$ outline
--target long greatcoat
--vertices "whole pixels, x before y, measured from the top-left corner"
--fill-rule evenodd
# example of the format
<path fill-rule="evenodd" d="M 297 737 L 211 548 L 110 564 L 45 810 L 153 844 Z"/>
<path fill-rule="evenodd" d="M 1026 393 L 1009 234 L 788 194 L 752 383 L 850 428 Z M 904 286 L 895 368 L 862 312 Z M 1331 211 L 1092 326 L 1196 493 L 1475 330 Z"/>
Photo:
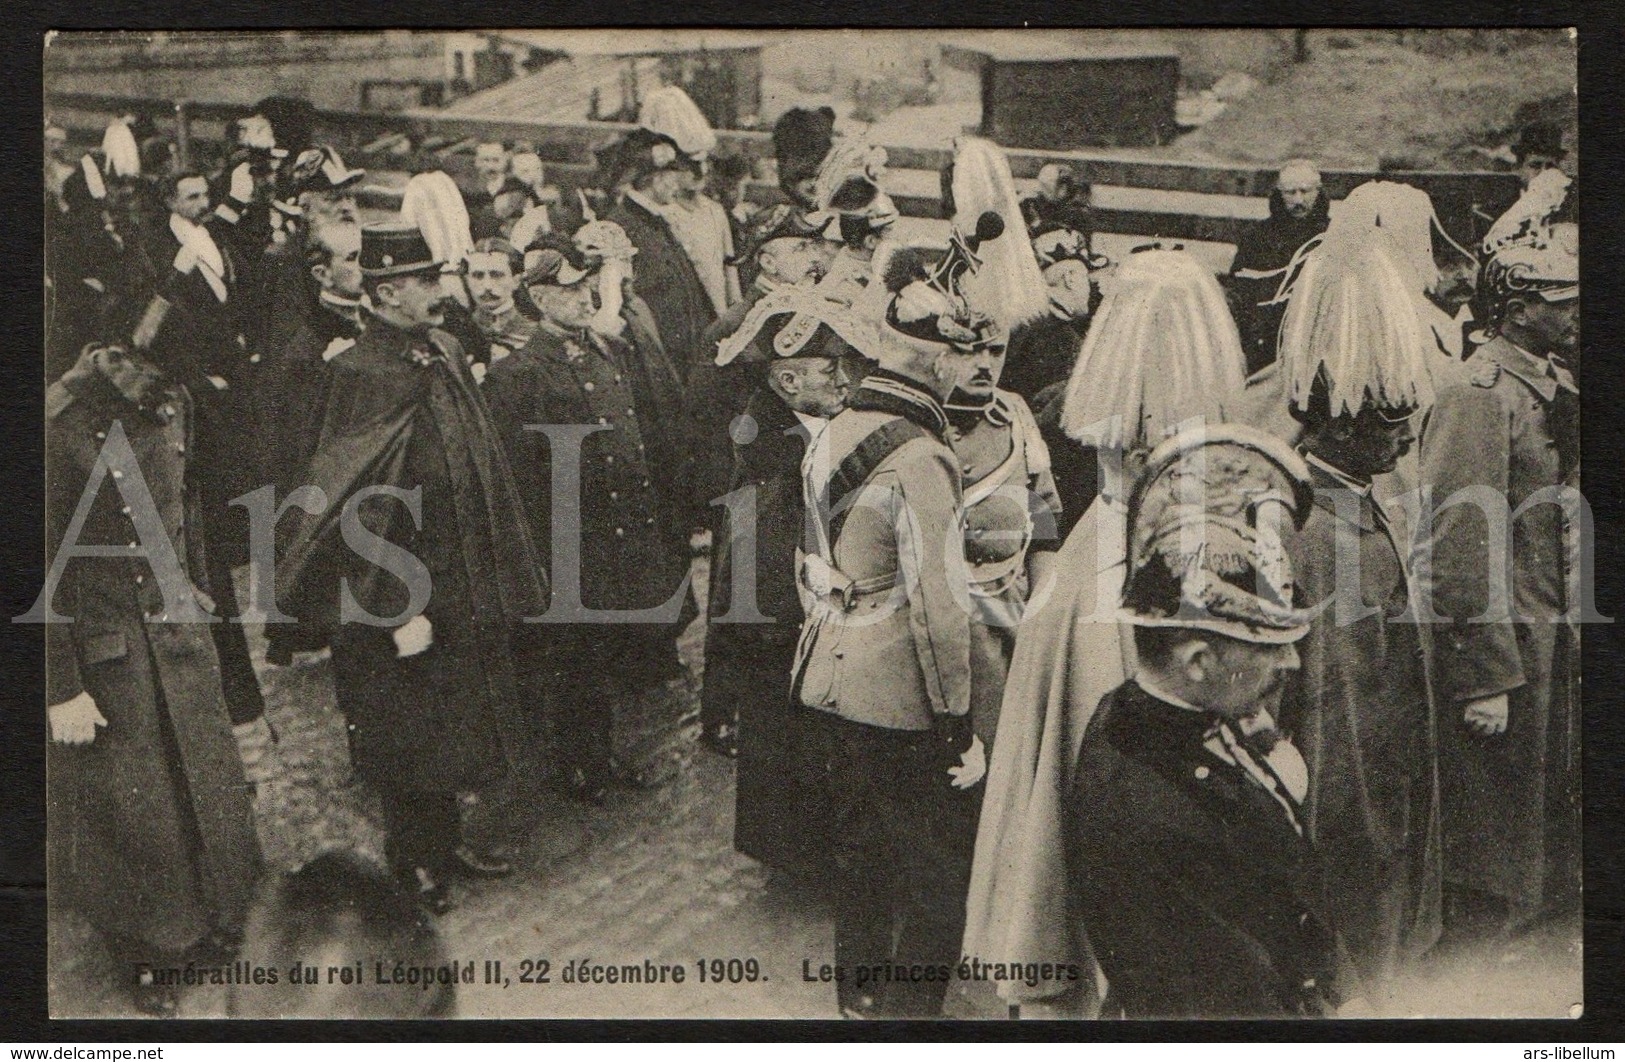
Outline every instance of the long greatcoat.
<path fill-rule="evenodd" d="M 1055 560 L 1055 591 L 1049 599 L 1026 615 L 1016 642 L 1000 710 L 998 738 L 990 758 L 967 905 L 966 954 L 990 962 L 1073 961 L 1092 971 L 1094 962 L 1084 927 L 1067 915 L 1064 831 L 1074 772 L 1085 729 L 1102 698 L 1134 672 L 1133 646 L 1116 617 L 1126 558 L 1126 515 L 1122 503 L 1101 495 L 1072 530 Z M 999 985 L 1001 997 L 1020 1005 L 1047 1000 L 1070 986 L 1051 982 L 1006 981 Z M 1099 1004 L 1093 980 L 1084 977 L 1081 998 L 1065 1004 L 1088 1013 Z"/>
<path fill-rule="evenodd" d="M 687 559 L 676 549 L 663 517 L 663 498 L 654 486 L 649 448 L 640 429 L 629 348 L 617 338 L 585 333 L 568 339 L 544 324 L 524 348 L 492 366 L 482 386 L 512 468 L 541 562 L 552 565 L 554 505 L 565 505 L 578 516 L 581 601 L 587 608 L 624 610 L 660 607 L 679 590 Z M 671 636 L 657 625 L 619 623 L 552 629 L 561 650 L 571 637 L 652 639 L 661 654 L 628 652 L 622 664 L 628 674 L 643 664 L 659 675 L 673 653 Z M 553 498 L 553 448 L 546 435 L 525 425 L 590 425 L 605 429 L 588 434 L 580 443 L 580 500 Z"/>
<path fill-rule="evenodd" d="M 714 357 L 714 351 L 703 350 L 702 336 L 707 326 L 717 315 L 692 262 L 687 256 L 666 220 L 628 196 L 603 216 L 621 226 L 637 250 L 634 289 L 652 311 L 665 351 L 685 379 L 694 364 Z"/>
<path fill-rule="evenodd" d="M 285 544 L 276 577 L 281 609 L 331 638 L 338 703 L 350 726 L 352 761 L 363 777 L 397 790 L 455 794 L 502 775 L 515 753 L 517 693 L 510 642 L 521 620 L 545 609 L 545 586 L 500 441 L 455 341 L 438 331 L 420 337 L 373 316 L 355 346 L 332 359 L 329 400 L 307 477 L 329 500 L 321 514 L 290 513 L 284 520 Z M 400 617 L 408 605 L 407 584 L 345 544 L 341 513 L 359 490 L 379 486 L 421 491 L 421 520 L 415 521 L 401 500 L 376 495 L 354 505 L 362 527 L 418 559 L 428 572 L 431 592 L 423 613 L 433 625 L 433 643 L 427 651 L 400 659 L 388 628 L 340 620 L 340 579 L 358 604 L 374 617 Z M 303 648 L 311 644 L 310 632 L 275 623 L 267 630 L 274 643 L 296 637 Z"/>
<path fill-rule="evenodd" d="M 1439 708 L 1446 881 L 1498 895 L 1528 912 L 1565 894 L 1570 903 L 1577 896 L 1579 789 L 1578 633 L 1568 613 L 1571 564 L 1564 515 L 1557 505 L 1542 502 L 1521 514 L 1508 530 L 1505 549 L 1490 553 L 1482 512 L 1473 504 L 1458 505 L 1439 512 L 1431 528 L 1432 572 L 1422 565 L 1436 612 L 1450 621 L 1437 629 L 1434 679 Z M 1482 487 L 1515 511 L 1539 491 L 1561 485 L 1578 489 L 1577 400 L 1572 381 L 1500 337 L 1485 345 L 1462 368 L 1462 378 L 1440 389 L 1421 435 L 1422 481 L 1431 486 L 1436 509 L 1463 488 Z M 1473 736 L 1461 721 L 1463 702 L 1500 693 L 1509 695 L 1509 727 L 1492 739 Z M 1469 622 L 1489 605 L 1491 564 L 1501 567 L 1518 622 Z"/>
<path fill-rule="evenodd" d="M 800 472 L 810 431 L 780 397 L 764 386 L 753 395 L 744 412 L 754 423 L 755 435 L 746 445 L 735 444 L 731 491 L 754 490 L 754 521 L 741 528 L 719 523 L 710 582 L 702 700 L 707 713 L 725 719 L 738 712 L 739 732 L 734 843 L 736 849 L 771 866 L 792 871 L 810 870 L 824 849 L 816 832 L 821 819 L 805 806 L 806 787 L 798 782 L 798 738 L 802 711 L 790 705 L 790 675 L 803 612 L 796 585 L 796 554 L 806 531 Z M 754 544 L 755 609 L 772 623 L 715 622 L 730 610 L 736 552 Z"/>
<path fill-rule="evenodd" d="M 49 624 L 46 631 L 47 703 L 58 704 L 87 691 L 108 723 L 87 746 L 50 745 L 47 757 L 48 851 L 53 900 L 64 899 L 102 929 L 172 953 L 198 942 L 212 927 L 239 927 L 261 867 L 250 797 L 225 705 L 214 642 L 204 624 L 164 621 L 166 604 L 154 568 L 142 557 L 80 557 L 69 561 L 55 595 L 55 610 L 73 622 Z M 114 462 L 110 477 L 98 480 L 95 501 L 75 539 L 79 544 L 118 545 L 140 541 L 130 512 L 140 503 L 132 492 L 143 481 L 182 570 L 191 581 L 180 588 L 205 603 L 195 493 L 186 476 L 191 404 L 181 387 L 157 383 L 136 402 L 85 357 L 47 392 L 47 518 L 49 554 L 60 548 L 101 453 L 122 432 L 136 467 Z"/>
<path fill-rule="evenodd" d="M 1283 701 L 1280 723 L 1303 754 L 1311 779 L 1304 805 L 1306 831 L 1322 852 L 1329 911 L 1360 974 L 1378 986 L 1402 963 L 1417 959 L 1437 940 L 1441 930 L 1441 853 L 1435 728 L 1424 654 L 1427 627 L 1401 620 L 1411 602 L 1407 574 L 1401 559 L 1408 538 L 1368 491 L 1359 493 L 1311 460 L 1316 500 L 1302 531 L 1285 536 L 1292 567 L 1310 604 L 1334 602 L 1314 620 L 1299 648 L 1301 663 Z M 1338 578 L 1351 579 L 1353 560 L 1358 559 L 1358 594 L 1339 598 Z M 1355 619 L 1353 609 L 1381 609 Z"/>

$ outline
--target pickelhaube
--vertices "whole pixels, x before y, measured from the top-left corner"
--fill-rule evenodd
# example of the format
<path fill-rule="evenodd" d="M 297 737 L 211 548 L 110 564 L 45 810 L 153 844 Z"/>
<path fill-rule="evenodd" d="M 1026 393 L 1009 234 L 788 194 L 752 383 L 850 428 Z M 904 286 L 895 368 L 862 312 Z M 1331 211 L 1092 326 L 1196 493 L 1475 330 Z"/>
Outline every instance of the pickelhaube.
<path fill-rule="evenodd" d="M 1128 568 L 1123 599 L 1123 617 L 1135 626 L 1196 628 L 1262 645 L 1295 642 L 1307 633 L 1309 621 L 1280 532 L 1286 519 L 1300 530 L 1312 506 L 1311 476 L 1302 458 L 1284 442 L 1255 428 L 1236 424 L 1204 424 L 1181 431 L 1154 449 L 1131 497 L 1128 515 Z"/>
<path fill-rule="evenodd" d="M 1518 296 L 1537 296 L 1544 301 L 1555 302 L 1576 298 L 1579 293 L 1578 258 L 1578 229 L 1573 223 L 1554 223 L 1553 218 L 1563 206 L 1572 180 L 1560 170 L 1549 169 L 1536 176 L 1517 203 L 1496 221 L 1484 240 L 1484 282 L 1498 318 L 1505 301 Z"/>

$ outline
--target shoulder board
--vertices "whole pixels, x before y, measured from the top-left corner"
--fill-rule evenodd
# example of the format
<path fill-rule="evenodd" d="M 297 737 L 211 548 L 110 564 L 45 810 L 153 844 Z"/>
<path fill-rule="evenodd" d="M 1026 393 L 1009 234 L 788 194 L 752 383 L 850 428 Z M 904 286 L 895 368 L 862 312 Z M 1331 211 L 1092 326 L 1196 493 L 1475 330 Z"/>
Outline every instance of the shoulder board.
<path fill-rule="evenodd" d="M 436 347 L 440 353 L 457 362 L 461 362 L 464 356 L 460 343 L 450 333 L 437 329 L 431 329 L 428 337 L 432 345 Z"/>
<path fill-rule="evenodd" d="M 1490 388 L 1496 383 L 1502 371 L 1500 365 L 1486 359 L 1485 364 L 1474 367 L 1469 378 L 1473 385 L 1482 388 Z"/>
<path fill-rule="evenodd" d="M 45 415 L 47 420 L 53 419 L 59 416 L 71 406 L 76 398 L 74 392 L 60 382 L 55 382 L 47 390 L 45 405 Z"/>

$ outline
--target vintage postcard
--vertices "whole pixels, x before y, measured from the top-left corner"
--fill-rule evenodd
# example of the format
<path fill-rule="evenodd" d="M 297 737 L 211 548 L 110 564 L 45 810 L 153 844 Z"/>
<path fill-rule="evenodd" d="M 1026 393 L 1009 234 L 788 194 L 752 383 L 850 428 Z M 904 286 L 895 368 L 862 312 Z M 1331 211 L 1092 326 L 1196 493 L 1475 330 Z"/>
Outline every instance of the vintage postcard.
<path fill-rule="evenodd" d="M 1577 33 L 1566 29 L 55 31 L 44 40 L 46 580 L 25 620 L 46 628 L 50 1010 L 53 1017 L 940 1018 L 1579 1017 L 1582 998 L 1579 639 L 1593 621 L 1591 511 L 1581 493 Z"/>

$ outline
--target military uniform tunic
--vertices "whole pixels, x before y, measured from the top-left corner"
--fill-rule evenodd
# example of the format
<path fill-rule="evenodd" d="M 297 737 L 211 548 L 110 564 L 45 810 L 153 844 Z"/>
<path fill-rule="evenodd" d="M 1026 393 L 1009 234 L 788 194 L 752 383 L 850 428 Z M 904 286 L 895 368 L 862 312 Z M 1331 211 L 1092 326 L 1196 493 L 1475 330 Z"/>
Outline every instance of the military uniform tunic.
<path fill-rule="evenodd" d="M 1579 793 L 1578 710 L 1571 677 L 1576 675 L 1578 640 L 1572 621 L 1563 621 L 1571 605 L 1565 515 L 1556 503 L 1533 504 L 1510 524 L 1504 548 L 1493 548 L 1480 508 L 1468 503 L 1441 509 L 1432 524 L 1430 572 L 1422 565 L 1434 610 L 1449 621 L 1436 630 L 1435 686 L 1439 704 L 1446 881 L 1496 895 L 1528 910 L 1564 894 L 1576 897 Z M 1441 387 L 1421 435 L 1422 478 L 1437 511 L 1458 491 L 1477 487 L 1515 512 L 1544 490 L 1562 485 L 1578 489 L 1576 391 L 1568 374 L 1498 337 L 1478 350 L 1454 382 Z M 1463 702 L 1503 693 L 1509 696 L 1508 730 L 1486 739 L 1469 733 L 1462 719 Z M 1493 574 L 1504 581 L 1517 621 L 1470 622 L 1491 604 Z"/>
<path fill-rule="evenodd" d="M 46 628 L 47 703 L 55 705 L 88 691 L 107 722 L 89 745 L 50 744 L 47 764 L 48 852 L 54 900 L 64 899 L 100 928 L 170 952 L 189 947 L 216 926 L 239 926 L 261 865 L 250 799 L 222 694 L 220 670 L 209 628 L 199 622 L 173 622 L 155 566 L 144 557 L 76 557 L 68 563 L 54 596 L 54 610 L 72 620 Z M 191 407 L 183 388 L 158 382 L 136 400 L 85 357 L 46 393 L 48 553 L 60 549 L 98 459 L 115 433 L 123 433 L 136 467 L 114 462 L 74 540 L 83 545 L 163 547 L 137 534 L 134 490 L 145 488 L 185 581 L 177 589 L 206 608 L 196 492 L 189 476 Z"/>

